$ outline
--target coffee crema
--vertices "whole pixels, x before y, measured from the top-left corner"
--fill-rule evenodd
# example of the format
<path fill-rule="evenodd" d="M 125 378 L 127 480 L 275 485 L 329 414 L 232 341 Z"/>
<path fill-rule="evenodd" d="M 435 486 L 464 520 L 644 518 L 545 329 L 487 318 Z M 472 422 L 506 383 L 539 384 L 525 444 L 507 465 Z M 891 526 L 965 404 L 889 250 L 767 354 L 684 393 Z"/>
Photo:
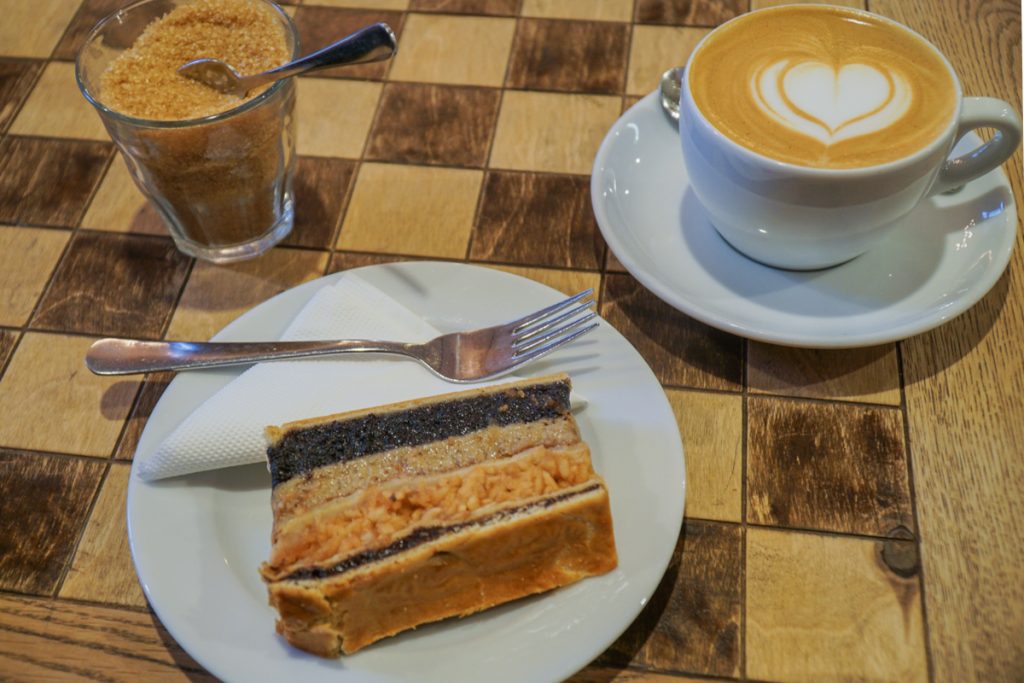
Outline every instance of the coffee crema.
<path fill-rule="evenodd" d="M 911 32 L 867 13 L 824 6 L 789 6 L 747 14 L 716 30 L 698 49 L 688 64 L 689 87 L 699 111 L 723 134 L 752 151 L 785 162 L 809 167 L 837 169 L 873 166 L 906 157 L 933 141 L 950 125 L 956 109 L 956 88 L 949 68 L 936 50 Z"/>

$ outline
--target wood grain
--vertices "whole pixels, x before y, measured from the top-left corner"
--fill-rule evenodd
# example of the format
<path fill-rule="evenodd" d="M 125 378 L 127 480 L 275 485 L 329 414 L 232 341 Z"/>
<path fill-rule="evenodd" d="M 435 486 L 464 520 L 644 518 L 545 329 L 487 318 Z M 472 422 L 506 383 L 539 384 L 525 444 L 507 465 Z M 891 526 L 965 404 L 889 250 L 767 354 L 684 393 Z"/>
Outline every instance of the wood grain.
<path fill-rule="evenodd" d="M 898 406 L 901 401 L 899 370 L 895 344 L 857 349 L 831 350 L 799 349 L 748 341 L 747 368 L 747 383 L 751 392 L 825 399 L 844 400 L 884 404 Z"/>
<path fill-rule="evenodd" d="M 111 143 L 29 138 L 8 136 L 0 142 L 0 221 L 55 226 L 76 226 L 90 197 L 100 179 L 113 151 Z"/>
<path fill-rule="evenodd" d="M 711 328 L 681 313 L 654 296 L 629 275 L 609 274 L 604 277 L 601 311 L 602 316 L 630 340 L 648 363 L 663 384 L 688 387 L 739 390 L 741 385 L 743 341 L 739 338 Z"/>
<path fill-rule="evenodd" d="M 190 259 L 178 252 L 169 238 L 80 232 L 72 241 L 65 256 L 32 320 L 32 326 L 39 329 L 66 330 L 92 334 L 131 337 L 159 338 L 170 315 L 189 269 Z"/>
<path fill-rule="evenodd" d="M 0 446 L 93 456 L 106 458 L 111 454 L 138 389 L 138 379 L 92 375 L 84 366 L 84 355 L 94 338 L 29 332 L 23 336 L 0 382 Z"/>
<path fill-rule="evenodd" d="M 686 524 L 663 580 L 636 621 L 599 659 L 599 663 L 630 664 L 662 670 L 709 674 L 723 676 L 737 676 L 740 670 L 741 558 L 742 537 L 740 526 L 690 520 Z"/>
<path fill-rule="evenodd" d="M 132 459 L 145 426 L 154 408 L 175 374 L 167 371 L 166 373 L 153 373 L 146 376 L 142 388 L 139 393 L 115 450 L 114 457 L 118 459 Z"/>
<path fill-rule="evenodd" d="M 693 26 L 715 26 L 744 12 L 747 8 L 747 0 L 636 0 L 635 11 L 635 20 L 639 23 L 669 24 Z"/>
<path fill-rule="evenodd" d="M 43 595 L 52 594 L 71 555 L 104 470 L 104 464 L 80 459 L 72 459 L 5 449 L 0 449 L 0 537 L 0 589 Z"/>
<path fill-rule="evenodd" d="M 588 269 L 599 269 L 606 248 L 593 215 L 588 181 L 586 177 L 504 172 L 489 172 L 485 180 L 470 252 L 472 259 L 520 264 Z"/>
<path fill-rule="evenodd" d="M 151 612 L 134 611 L 62 601 L 23 598 L 0 594 L 0 670 L 12 680 L 92 680 L 133 682 L 142 680 L 177 681 L 196 683 L 216 683 L 216 679 L 207 673 L 178 646 Z"/>
<path fill-rule="evenodd" d="M 568 679 L 566 683 L 695 683 L 699 681 L 707 681 L 711 679 L 665 674 L 624 667 L 620 668 L 605 666 L 589 666 Z"/>
<path fill-rule="evenodd" d="M 748 402 L 747 508 L 748 520 L 756 523 L 871 535 L 888 536 L 900 529 L 914 529 L 913 524 L 901 414 L 893 409 L 751 397 Z"/>
<path fill-rule="evenodd" d="M 345 159 L 311 157 L 298 157 L 294 181 L 295 203 L 295 220 L 292 232 L 281 242 L 282 246 L 299 246 L 320 249 L 328 249 L 333 245 L 341 218 L 346 208 L 356 167 L 356 163 Z"/>
<path fill-rule="evenodd" d="M 0 132 L 4 131 L 8 123 L 12 121 L 40 72 L 43 62 L 34 60 L 12 59 L 0 59 Z"/>
<path fill-rule="evenodd" d="M 126 463 L 112 466 L 105 479 L 68 572 L 60 589 L 59 596 L 113 604 L 146 607 L 146 601 L 133 566 L 129 548 L 126 518 L 126 498 L 130 469 Z"/>
<path fill-rule="evenodd" d="M 605 94 L 621 93 L 624 87 L 626 58 L 629 41 L 629 26 L 621 23 L 570 21 L 538 19 L 521 19 L 513 47 L 507 82 L 507 87 Z"/>
<path fill-rule="evenodd" d="M 26 322 L 49 279 L 70 237 L 70 232 L 63 230 L 5 227 L 0 227 L 0 325 L 20 326 Z"/>
<path fill-rule="evenodd" d="M 377 120 L 369 142 L 366 157 L 374 160 L 481 167 L 485 164 L 499 106 L 500 92 L 491 89 L 402 83 L 385 85 Z"/>
<path fill-rule="evenodd" d="M 753 528 L 747 528 L 746 563 L 746 652 L 747 674 L 752 679 L 790 682 L 805 681 L 927 681 L 920 585 L 915 569 L 892 571 L 882 558 L 886 543 L 856 538 Z M 904 543 L 913 554 L 913 543 Z"/>
<path fill-rule="evenodd" d="M 459 13 L 486 14 L 503 16 L 515 14 L 519 0 L 411 0 L 409 9 L 417 11 L 429 11 Z"/>
<path fill-rule="evenodd" d="M 1024 667 L 1024 529 L 1024 459 L 1020 458 L 1024 434 L 1024 360 L 1020 348 L 1024 325 L 1024 236 L 1021 230 L 1022 166 L 1020 149 L 1006 166 L 1018 208 L 1017 244 L 1008 272 L 985 298 L 969 312 L 941 328 L 902 344 L 909 433 L 921 546 L 933 674 L 937 682 L 1019 680 Z M 917 0 L 871 0 L 870 8 L 906 23 L 936 43 L 948 55 L 968 95 L 1001 96 L 1021 111 L 1021 15 L 1019 2 L 971 0 L 945 5 L 938 12 L 934 3 Z"/>
<path fill-rule="evenodd" d="M 669 389 L 666 394 L 678 424 L 685 451 L 687 485 L 685 503 L 687 517 L 738 522 L 742 521 L 743 443 L 743 400 L 741 396 L 717 393 L 674 390 Z"/>
<path fill-rule="evenodd" d="M 298 30 L 303 53 L 308 53 L 321 48 L 365 26 L 378 22 L 385 22 L 391 27 L 400 42 L 405 15 L 399 12 L 369 9 L 351 9 L 316 6 L 311 3 L 297 8 L 293 18 Z M 381 80 L 387 71 L 390 61 L 355 65 L 318 71 L 318 77 L 336 77 Z"/>
<path fill-rule="evenodd" d="M 14 330 L 0 329 L 0 378 L 2 378 L 6 365 L 7 361 L 14 349 L 18 338 L 18 333 Z"/>
<path fill-rule="evenodd" d="M 236 318 L 248 310 L 281 292 L 321 276 L 326 268 L 328 257 L 326 252 L 281 248 L 273 250 L 261 258 L 231 264 L 217 265 L 205 262 L 197 263 L 191 273 L 179 300 L 164 338 L 171 340 L 207 340 Z"/>

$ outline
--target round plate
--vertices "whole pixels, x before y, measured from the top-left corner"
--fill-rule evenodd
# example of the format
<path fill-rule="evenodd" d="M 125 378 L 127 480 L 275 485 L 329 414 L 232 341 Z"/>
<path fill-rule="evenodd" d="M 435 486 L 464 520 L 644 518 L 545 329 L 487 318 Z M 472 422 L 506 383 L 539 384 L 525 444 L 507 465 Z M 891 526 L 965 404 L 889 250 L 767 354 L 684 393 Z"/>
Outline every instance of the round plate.
<path fill-rule="evenodd" d="M 784 345 L 825 348 L 866 346 L 902 339 L 938 326 L 970 308 L 995 284 L 1009 261 L 1014 243 L 1017 216 L 1013 194 L 1002 168 L 977 179 L 956 194 L 927 198 L 877 248 L 835 268 L 809 272 L 787 271 L 758 264 L 733 250 L 715 231 L 689 186 L 677 132 L 661 110 L 657 93 L 651 93 L 624 114 L 606 135 L 594 162 L 591 185 L 593 207 L 603 236 L 618 259 L 641 283 L 673 307 L 716 328 L 750 338 Z M 956 148 L 959 154 L 980 143 L 972 132 Z"/>
<path fill-rule="evenodd" d="M 659 583 L 676 544 L 682 519 L 685 486 L 683 453 L 676 421 L 662 388 L 642 358 L 618 332 L 602 320 L 600 327 L 579 341 L 524 369 L 522 376 L 566 371 L 587 404 L 576 416 L 584 439 L 591 446 L 595 470 L 604 477 L 609 488 L 619 562 L 617 570 L 549 593 L 521 600 L 469 617 L 427 625 L 336 660 L 322 659 L 293 649 L 274 633 L 275 611 L 267 605 L 267 594 L 256 567 L 269 556 L 271 520 L 269 476 L 264 465 L 231 468 L 151 483 L 131 476 L 127 506 L 129 537 L 136 569 L 151 605 L 178 643 L 213 674 L 226 681 L 446 681 L 479 681 L 484 675 L 490 683 L 562 680 L 598 656 L 634 620 Z M 494 324 L 563 299 L 564 295 L 541 284 L 492 269 L 457 264 L 416 262 L 379 265 L 353 271 L 444 331 Z M 149 419 L 134 460 L 140 463 L 193 409 L 240 373 L 240 369 L 183 373 L 170 384 Z M 296 287 L 250 310 L 214 338 L 219 340 L 276 339 L 315 292 L 346 274 L 340 273 Z"/>

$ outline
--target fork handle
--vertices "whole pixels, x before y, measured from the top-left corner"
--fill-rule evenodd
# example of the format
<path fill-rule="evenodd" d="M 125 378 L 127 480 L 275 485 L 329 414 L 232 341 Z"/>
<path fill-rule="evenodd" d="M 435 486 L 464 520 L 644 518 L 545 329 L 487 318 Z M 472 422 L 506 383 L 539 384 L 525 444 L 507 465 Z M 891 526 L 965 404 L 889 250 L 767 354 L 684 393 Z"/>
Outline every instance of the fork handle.
<path fill-rule="evenodd" d="M 106 338 L 93 343 L 86 355 L 86 365 L 94 373 L 100 375 L 122 375 L 171 370 L 185 370 L 249 364 L 264 361 L 319 356 L 340 353 L 383 352 L 412 356 L 411 349 L 418 345 L 393 342 L 365 340 L 218 343 L 214 342 L 161 342 Z"/>

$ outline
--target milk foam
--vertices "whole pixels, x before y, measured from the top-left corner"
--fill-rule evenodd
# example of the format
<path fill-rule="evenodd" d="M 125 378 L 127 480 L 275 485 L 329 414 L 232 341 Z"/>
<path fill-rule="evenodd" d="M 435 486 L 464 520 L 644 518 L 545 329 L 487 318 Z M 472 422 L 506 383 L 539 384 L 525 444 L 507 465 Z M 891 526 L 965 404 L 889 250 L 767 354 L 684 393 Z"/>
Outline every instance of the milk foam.
<path fill-rule="evenodd" d="M 948 129 L 956 113 L 957 89 L 953 74 L 941 54 L 920 38 L 896 24 L 863 11 L 820 5 L 791 5 L 760 10 L 738 17 L 715 30 L 695 51 L 687 65 L 687 86 L 700 113 L 720 132 L 751 151 L 782 161 L 817 168 L 867 167 L 901 159 L 927 146 Z"/>
<path fill-rule="evenodd" d="M 912 88 L 899 73 L 860 63 L 845 64 L 837 68 L 819 61 L 783 59 L 753 75 L 750 85 L 752 99 L 764 114 L 787 127 L 817 140 L 827 146 L 846 139 L 882 131 L 898 122 L 911 106 L 913 96 Z"/>

